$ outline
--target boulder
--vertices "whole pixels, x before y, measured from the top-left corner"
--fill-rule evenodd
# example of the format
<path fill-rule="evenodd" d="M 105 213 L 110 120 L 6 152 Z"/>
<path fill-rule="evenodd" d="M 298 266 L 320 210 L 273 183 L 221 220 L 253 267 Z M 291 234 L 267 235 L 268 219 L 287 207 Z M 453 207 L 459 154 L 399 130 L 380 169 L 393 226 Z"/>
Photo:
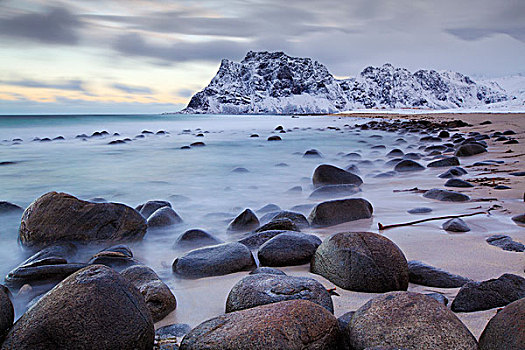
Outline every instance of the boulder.
<path fill-rule="evenodd" d="M 471 156 L 482 153 L 487 152 L 486 148 L 484 147 L 480 144 L 465 144 L 458 147 L 458 148 L 455 152 L 455 156 L 458 157 L 464 157 Z"/>
<path fill-rule="evenodd" d="M 452 187 L 465 188 L 469 188 L 474 187 L 471 183 L 457 178 L 451 178 L 443 185 L 446 187 Z"/>
<path fill-rule="evenodd" d="M 57 242 L 72 241 L 87 243 L 103 243 L 119 241 L 140 241 L 146 233 L 146 221 L 137 211 L 123 204 L 109 203 L 93 203 L 80 200 L 68 194 L 53 192 L 49 192 L 36 200 L 23 213 L 19 230 L 19 239 L 24 246 L 31 247 L 47 246 Z"/>
<path fill-rule="evenodd" d="M 282 140 L 280 136 L 274 135 L 267 138 L 269 139 L 266 140 L 271 141 L 280 141 Z"/>
<path fill-rule="evenodd" d="M 23 213 L 21 212 L 25 211 L 19 206 L 9 202 L 4 201 L 0 201 L 0 214 Z"/>
<path fill-rule="evenodd" d="M 432 162 L 427 165 L 427 167 L 439 167 L 456 166 L 460 165 L 459 159 L 456 157 L 449 157 L 441 159 Z"/>
<path fill-rule="evenodd" d="M 279 212 L 271 215 L 270 221 L 278 220 L 284 218 L 285 218 L 289 219 L 294 222 L 296 226 L 300 229 L 309 227 L 310 225 L 306 217 L 302 214 L 297 212 L 289 211 L 281 211 Z"/>
<path fill-rule="evenodd" d="M 346 329 L 346 333 L 352 349 L 359 350 L 368 348 L 373 349 L 380 349 L 403 348 L 415 350 L 478 350 L 477 341 L 464 324 L 447 307 L 430 297 L 422 294 L 410 292 L 391 292 L 373 298 L 355 312 Z"/>
<path fill-rule="evenodd" d="M 525 298 L 525 280 L 523 277 L 511 274 L 504 274 L 498 278 L 480 282 L 470 282 L 462 286 L 451 305 L 452 311 L 459 312 L 469 312 L 485 310 L 497 307 L 501 307 L 521 298 Z"/>
<path fill-rule="evenodd" d="M 426 264 L 420 261 L 414 261 L 408 261 L 409 281 L 412 283 L 431 287 L 444 288 L 455 288 L 460 287 L 471 281 L 470 279 L 457 275 L 452 274 L 448 272 Z"/>
<path fill-rule="evenodd" d="M 266 242 L 276 236 L 285 232 L 289 232 L 285 230 L 270 230 L 266 231 L 263 231 L 251 234 L 246 237 L 239 240 L 239 243 L 243 244 L 250 248 L 250 249 L 254 249 L 258 248 Z M 290 231 L 291 233 L 295 231 Z"/>
<path fill-rule="evenodd" d="M 394 170 L 398 172 L 407 172 L 420 171 L 425 169 L 425 167 L 418 163 L 413 160 L 407 159 L 406 159 L 399 162 L 395 165 Z"/>
<path fill-rule="evenodd" d="M 351 199 L 347 199 L 335 200 L 323 202 L 315 206 L 311 212 L 308 218 L 312 226 L 318 227 L 335 225 L 350 221 L 369 218 L 372 216 L 373 210 L 371 203 L 364 199 L 360 198 L 353 198 Z"/>
<path fill-rule="evenodd" d="M 274 230 L 300 231 L 300 230 L 294 222 L 288 218 L 284 217 L 281 218 L 275 219 L 274 219 L 255 230 L 256 233 L 259 232 Z"/>
<path fill-rule="evenodd" d="M 163 207 L 168 207 L 172 208 L 170 202 L 166 201 L 158 200 L 153 200 L 140 205 L 135 208 L 144 218 L 148 219 L 150 215 L 154 213 L 157 210 Z"/>
<path fill-rule="evenodd" d="M 260 223 L 258 219 L 254 212 L 250 209 L 246 209 L 240 214 L 229 224 L 228 231 L 242 231 L 246 232 L 258 228 Z"/>
<path fill-rule="evenodd" d="M 281 209 L 278 205 L 270 203 L 262 207 L 256 211 L 257 213 L 262 214 L 268 213 L 271 212 L 277 212 L 281 211 Z"/>
<path fill-rule="evenodd" d="M 261 306 L 225 314 L 201 323 L 183 338 L 179 350 L 203 349 L 230 350 L 238 350 L 251 349 L 256 350 L 279 349 L 287 349 L 292 350 L 307 349 L 328 350 L 337 348 L 339 337 L 337 320 L 331 313 L 321 306 L 306 300 L 290 300 Z"/>
<path fill-rule="evenodd" d="M 304 153 L 303 158 L 323 158 L 322 154 L 319 151 L 315 149 L 312 149 L 308 150 Z"/>
<path fill-rule="evenodd" d="M 176 299 L 170 289 L 151 268 L 143 265 L 141 266 L 137 265 L 128 268 L 122 271 L 121 275 L 131 283 L 142 295 L 150 312 L 154 322 L 160 321 L 176 308 Z"/>
<path fill-rule="evenodd" d="M 317 236 L 298 232 L 284 232 L 270 239 L 261 246 L 258 251 L 258 258 L 262 266 L 269 266 L 274 267 L 300 265 L 309 263 L 317 248 L 322 242 Z"/>
<path fill-rule="evenodd" d="M 469 201 L 470 197 L 464 194 L 457 192 L 448 190 L 438 189 L 434 188 L 425 192 L 422 197 L 438 200 L 440 201 L 459 202 Z"/>
<path fill-rule="evenodd" d="M 324 241 L 318 248 L 311 261 L 311 272 L 323 276 L 341 288 L 354 291 L 380 293 L 396 290 L 404 290 L 408 288 L 409 277 L 407 261 L 401 250 L 391 241 L 387 238 L 378 234 L 369 232 L 343 232 L 335 234 Z"/>
<path fill-rule="evenodd" d="M 487 238 L 486 240 L 489 244 L 500 248 L 507 251 L 524 252 L 525 250 L 525 245 L 519 242 L 515 241 L 509 236 L 505 235 L 497 234 L 498 235 L 493 235 Z"/>
<path fill-rule="evenodd" d="M 357 193 L 361 191 L 361 190 L 358 186 L 350 184 L 342 184 L 340 185 L 327 185 L 321 186 L 317 188 L 310 194 L 309 198 L 311 199 L 328 198 L 343 197 L 352 195 Z"/>
<path fill-rule="evenodd" d="M 515 223 L 523 225 L 525 224 L 525 213 L 523 214 L 521 214 L 514 216 L 511 218 Z"/>
<path fill-rule="evenodd" d="M 270 267 L 258 267 L 250 272 L 249 275 L 262 274 L 285 275 L 286 275 L 286 273 L 278 269 Z"/>
<path fill-rule="evenodd" d="M 443 223 L 442 228 L 447 231 L 456 232 L 466 232 L 470 231 L 470 229 L 468 225 L 460 218 L 452 218 Z"/>
<path fill-rule="evenodd" d="M 29 349 L 35 350 L 62 349 L 151 349 L 154 341 L 154 327 L 152 319 L 143 298 L 133 286 L 118 273 L 107 267 L 100 265 L 92 265 L 74 273 L 45 295 L 17 321 L 7 336 L 2 346 L 4 350 Z"/>
<path fill-rule="evenodd" d="M 95 254 L 88 262 L 88 264 L 98 264 L 107 266 L 112 268 L 117 271 L 120 271 L 134 265 L 141 264 L 133 258 L 133 254 L 131 250 L 128 246 L 122 245 L 117 245 L 105 249 Z"/>
<path fill-rule="evenodd" d="M 199 278 L 203 277 L 223 275 L 240 271 L 252 270 L 256 265 L 254 258 L 247 246 L 237 242 L 227 243 L 196 249 L 191 251 L 180 257 L 175 259 L 172 265 L 172 269 L 175 274 L 184 278 Z"/>
<path fill-rule="evenodd" d="M 148 228 L 162 228 L 171 226 L 182 223 L 183 221 L 177 213 L 170 207 L 165 206 L 156 210 L 155 212 L 150 215 L 147 221 Z"/>
<path fill-rule="evenodd" d="M 0 343 L 3 341 L 9 330 L 12 326 L 14 321 L 14 310 L 13 305 L 10 299 L 9 290 L 4 286 L 0 284 Z"/>
<path fill-rule="evenodd" d="M 174 244 L 174 248 L 182 248 L 180 249 L 189 248 L 193 248 L 211 245 L 215 245 L 223 242 L 221 241 L 209 233 L 203 230 L 197 229 L 192 229 L 186 231 L 178 237 Z"/>
<path fill-rule="evenodd" d="M 412 214 L 424 214 L 432 212 L 432 209 L 427 207 L 416 207 L 418 208 L 414 208 L 406 211 L 409 213 Z"/>
<path fill-rule="evenodd" d="M 440 178 L 448 178 L 459 177 L 468 173 L 466 170 L 461 167 L 455 166 L 456 167 L 452 167 L 445 172 L 437 176 Z"/>
<path fill-rule="evenodd" d="M 228 295 L 226 303 L 226 312 L 232 312 L 272 303 L 288 300 L 298 300 L 296 299 L 308 300 L 322 306 L 333 314 L 333 303 L 330 295 L 323 285 L 314 279 L 306 277 L 297 277 L 284 275 L 266 274 L 247 275 L 233 286 Z"/>
<path fill-rule="evenodd" d="M 318 187 L 326 185 L 349 184 L 359 186 L 363 183 L 362 179 L 358 176 L 352 173 L 346 171 L 342 169 L 331 165 L 324 164 L 318 166 L 315 170 L 312 179 L 314 187 Z"/>
<path fill-rule="evenodd" d="M 523 350 L 525 346 L 525 297 L 511 303 L 497 313 L 487 324 L 479 340 L 479 346 L 480 350 Z"/>

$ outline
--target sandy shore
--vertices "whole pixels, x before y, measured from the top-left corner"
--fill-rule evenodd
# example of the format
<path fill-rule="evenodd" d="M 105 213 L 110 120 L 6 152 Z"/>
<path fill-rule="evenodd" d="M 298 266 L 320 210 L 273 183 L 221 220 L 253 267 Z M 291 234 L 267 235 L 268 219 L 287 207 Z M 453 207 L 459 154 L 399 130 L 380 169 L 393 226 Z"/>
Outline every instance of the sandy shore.
<path fill-rule="evenodd" d="M 323 239 L 336 232 L 351 231 L 367 231 L 378 232 L 377 223 L 389 224 L 436 216 L 462 214 L 487 209 L 494 205 L 501 205 L 499 209 L 492 211 L 490 216 L 480 215 L 463 219 L 471 228 L 470 232 L 459 234 L 446 233 L 441 227 L 444 220 L 428 222 L 416 225 L 390 229 L 380 232 L 400 246 L 408 260 L 420 260 L 426 263 L 475 280 L 485 280 L 498 277 L 504 273 L 513 273 L 524 277 L 525 254 L 505 251 L 486 243 L 484 239 L 494 234 L 505 234 L 525 244 L 525 229 L 515 224 L 510 218 L 525 211 L 524 195 L 525 187 L 524 178 L 508 175 L 514 171 L 525 171 L 525 114 L 497 114 L 469 113 L 465 114 L 391 115 L 350 114 L 351 117 L 398 119 L 424 119 L 434 121 L 442 121 L 446 119 L 460 119 L 474 126 L 459 129 L 464 133 L 475 131 L 489 134 L 496 131 L 514 130 L 519 144 L 507 145 L 487 139 L 490 152 L 461 159 L 461 165 L 470 173 L 462 178 L 478 183 L 475 187 L 459 191 L 471 196 L 473 201 L 465 203 L 448 203 L 429 200 L 414 192 L 392 192 L 390 198 L 385 198 L 384 181 L 388 181 L 388 186 L 401 190 L 416 187 L 423 189 L 438 187 L 443 188 L 444 180 L 436 178 L 444 169 L 427 168 L 424 176 L 402 175 L 386 180 L 365 181 L 363 188 L 364 197 L 374 205 L 374 215 L 372 219 L 355 221 L 323 229 L 307 230 Z M 204 280 L 172 280 L 167 282 L 178 299 L 178 308 L 162 321 L 157 323 L 156 327 L 181 322 L 188 323 L 192 326 L 224 312 L 225 301 L 230 288 L 247 273 L 237 273 L 231 275 L 208 278 Z M 377 294 L 352 292 L 336 288 L 340 296 L 333 297 L 336 316 L 355 310 Z M 486 311 L 457 314 L 476 337 L 480 335 L 489 319 L 496 313 L 496 309 Z M 336 287 L 321 276 L 310 274 L 308 265 L 282 268 L 289 275 L 314 277 L 328 288 Z M 444 289 L 427 287 L 411 284 L 408 290 L 420 292 L 440 292 L 452 301 L 459 289 Z M 433 213 L 417 216 L 407 214 L 406 209 L 425 206 L 433 208 Z M 475 162 L 486 159 L 504 160 L 505 164 L 498 166 L 470 166 Z M 509 185 L 511 190 L 493 190 L 491 178 L 495 183 Z M 488 119 L 493 124 L 479 125 Z M 487 198 L 495 198 L 490 201 L 475 201 Z M 479 183 L 481 178 L 489 178 Z"/>

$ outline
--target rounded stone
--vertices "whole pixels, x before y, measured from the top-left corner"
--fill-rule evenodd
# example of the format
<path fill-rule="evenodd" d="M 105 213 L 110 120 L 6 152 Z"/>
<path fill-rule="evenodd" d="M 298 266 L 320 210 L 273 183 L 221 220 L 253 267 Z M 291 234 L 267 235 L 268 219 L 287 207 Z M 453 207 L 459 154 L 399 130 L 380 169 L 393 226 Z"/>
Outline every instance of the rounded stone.
<path fill-rule="evenodd" d="M 317 167 L 314 172 L 312 179 L 314 187 L 319 187 L 325 185 L 350 184 L 354 185 L 359 186 L 363 183 L 362 179 L 358 176 L 352 173 L 346 171 L 340 168 L 331 165 L 323 164 Z"/>
<path fill-rule="evenodd" d="M 487 324 L 479 340 L 479 346 L 480 350 L 523 350 L 525 346 L 525 297 L 508 305 L 497 313 Z"/>
<path fill-rule="evenodd" d="M 9 290 L 4 286 L 0 284 L 0 343 L 3 341 L 9 330 L 13 324 L 14 320 L 14 308 L 9 296 Z"/>
<path fill-rule="evenodd" d="M 151 214 L 147 221 L 148 228 L 162 228 L 171 226 L 182 223 L 183 221 L 177 213 L 170 207 L 165 206 L 156 210 L 155 212 Z"/>
<path fill-rule="evenodd" d="M 273 267 L 301 265 L 309 263 L 318 246 L 321 244 L 321 240 L 316 236 L 310 234 L 306 234 L 298 232 L 283 232 L 264 243 L 259 249 L 257 254 L 261 265 Z"/>
<path fill-rule="evenodd" d="M 364 199 L 360 198 L 352 198 L 350 199 L 345 199 L 328 201 L 320 203 L 313 208 L 308 218 L 312 226 L 316 226 L 318 227 L 335 225 L 346 222 L 362 219 L 366 219 L 371 217 L 373 213 L 373 208 L 371 203 Z"/>

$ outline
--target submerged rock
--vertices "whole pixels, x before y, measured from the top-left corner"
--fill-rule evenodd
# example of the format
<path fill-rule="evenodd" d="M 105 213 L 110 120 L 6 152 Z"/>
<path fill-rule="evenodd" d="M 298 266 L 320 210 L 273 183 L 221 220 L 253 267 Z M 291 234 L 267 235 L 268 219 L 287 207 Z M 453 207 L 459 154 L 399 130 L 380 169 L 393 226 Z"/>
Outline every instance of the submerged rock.
<path fill-rule="evenodd" d="M 226 303 L 226 311 L 227 313 L 255 307 L 261 305 L 269 304 L 287 300 L 308 300 L 322 306 L 333 314 L 333 303 L 330 295 L 323 285 L 314 279 L 305 277 L 299 277 L 271 274 L 258 274 L 246 276 L 234 285 L 228 295 Z"/>
<path fill-rule="evenodd" d="M 466 188 L 470 188 L 475 186 L 471 184 L 472 183 L 456 178 L 451 178 L 443 185 L 446 187 L 451 187 Z"/>
<path fill-rule="evenodd" d="M 432 298 L 422 294 L 410 292 L 391 292 L 379 296 L 372 299 L 356 311 L 346 328 L 346 332 L 352 349 L 397 349 L 401 348 L 419 350 L 478 350 L 477 341 L 464 324 L 448 308 Z"/>
<path fill-rule="evenodd" d="M 452 274 L 448 272 L 426 264 L 420 261 L 414 261 L 408 261 L 409 281 L 412 283 L 431 287 L 444 288 L 455 288 L 460 287 L 472 280 L 458 275 Z"/>
<path fill-rule="evenodd" d="M 441 201 L 458 202 L 462 202 L 470 200 L 470 197 L 464 194 L 457 192 L 448 190 L 436 189 L 431 189 L 424 193 L 423 197 L 437 200 Z"/>
<path fill-rule="evenodd" d="M 313 185 L 316 187 L 327 185 L 348 184 L 359 186 L 363 183 L 362 179 L 358 176 L 352 173 L 346 171 L 342 169 L 331 165 L 324 164 L 318 166 L 315 170 L 312 179 Z"/>
<path fill-rule="evenodd" d="M 225 314 L 201 323 L 183 338 L 180 349 L 185 350 L 200 349 L 235 350 L 252 349 L 256 350 L 275 349 L 307 349 L 328 350 L 337 348 L 339 336 L 336 318 L 324 308 L 314 303 L 304 300 L 290 300 L 260 306 L 240 311 Z"/>
<path fill-rule="evenodd" d="M 148 219 L 151 214 L 152 214 L 159 209 L 163 207 L 168 207 L 172 208 L 170 202 L 166 201 L 158 200 L 153 200 L 140 205 L 135 208 L 144 218 Z"/>
<path fill-rule="evenodd" d="M 355 185 L 349 184 L 344 184 L 340 185 L 325 185 L 317 188 L 311 193 L 309 197 L 310 199 L 327 198 L 341 197 L 348 196 L 352 195 L 361 191 L 359 187 Z"/>
<path fill-rule="evenodd" d="M 274 219 L 255 230 L 256 234 L 258 232 L 274 230 L 300 231 L 300 230 L 294 222 L 288 218 L 284 217 L 282 218 Z"/>
<path fill-rule="evenodd" d="M 180 257 L 175 259 L 172 265 L 172 269 L 175 274 L 184 278 L 196 278 L 223 275 L 240 271 L 250 270 L 256 266 L 254 258 L 248 248 L 244 245 L 235 241 L 234 243 L 227 243 L 196 249 L 191 251 Z"/>
<path fill-rule="evenodd" d="M 182 235 L 179 236 L 174 245 L 174 248 L 189 248 L 189 247 L 193 248 L 210 245 L 214 245 L 222 243 L 221 241 L 209 233 L 203 230 L 197 229 L 186 230 Z"/>
<path fill-rule="evenodd" d="M 148 228 L 156 229 L 157 228 L 163 228 L 171 226 L 182 223 L 183 221 L 179 215 L 170 207 L 165 206 L 156 210 L 155 212 L 150 215 L 147 221 Z"/>
<path fill-rule="evenodd" d="M 525 298 L 513 302 L 498 312 L 487 324 L 479 340 L 479 346 L 480 350 L 523 350 L 525 345 Z"/>
<path fill-rule="evenodd" d="M 50 245 L 57 242 L 72 241 L 90 243 L 95 242 L 100 243 L 122 241 L 136 241 L 141 240 L 146 232 L 146 221 L 137 211 L 123 204 L 109 203 L 93 203 L 80 200 L 68 194 L 53 192 L 49 192 L 36 200 L 26 209 L 22 217 L 19 232 L 20 243 L 29 247 Z"/>
<path fill-rule="evenodd" d="M 437 176 L 440 178 L 448 178 L 459 177 L 466 174 L 468 172 L 461 167 L 456 166 L 451 168 L 445 172 Z"/>
<path fill-rule="evenodd" d="M 119 271 L 134 265 L 141 264 L 133 258 L 133 254 L 129 247 L 124 245 L 117 245 L 105 249 L 101 251 L 96 254 L 89 260 L 88 264 L 98 264 L 107 266 Z"/>
<path fill-rule="evenodd" d="M 471 156 L 482 153 L 487 152 L 486 148 L 479 144 L 465 144 L 463 145 L 462 145 L 456 150 L 455 155 L 457 157 L 462 157 Z"/>
<path fill-rule="evenodd" d="M 4 201 L 0 201 L 0 214 L 21 213 L 24 211 L 21 207 L 15 204 L 8 202 Z"/>
<path fill-rule="evenodd" d="M 511 274 L 504 274 L 497 279 L 493 279 L 481 282 L 470 282 L 462 286 L 451 306 L 452 311 L 459 312 L 470 312 L 483 310 L 487 310 L 492 308 L 504 306 L 514 301 L 525 297 L 525 278 Z"/>
<path fill-rule="evenodd" d="M 230 223 L 228 227 L 228 231 L 245 231 L 243 232 L 249 231 L 255 229 L 260 225 L 259 221 L 257 217 L 253 211 L 249 209 L 246 209 L 240 214 Z"/>
<path fill-rule="evenodd" d="M 261 246 L 258 251 L 258 258 L 261 265 L 274 267 L 300 265 L 309 263 L 318 246 L 322 243 L 318 237 L 310 234 L 306 234 L 298 232 L 284 232 L 270 239 Z"/>
<path fill-rule="evenodd" d="M 94 265 L 83 269 L 68 277 L 55 288 L 44 296 L 16 322 L 3 343 L 2 349 L 30 349 L 34 350 L 67 349 L 151 349 L 154 341 L 154 325 L 146 305 L 142 297 L 132 285 L 116 272 L 106 266 Z"/>
<path fill-rule="evenodd" d="M 273 221 L 281 219 L 286 218 L 294 222 L 296 226 L 300 229 L 309 227 L 310 225 L 308 221 L 304 215 L 300 213 L 291 211 L 280 211 L 280 212 L 269 215 L 270 221 Z"/>
<path fill-rule="evenodd" d="M 409 159 L 406 159 L 399 162 L 395 165 L 394 170 L 398 172 L 405 172 L 420 171 L 425 169 L 425 167 L 418 163 L 414 161 Z"/>
<path fill-rule="evenodd" d="M 318 227 L 335 225 L 350 221 L 369 218 L 372 216 L 373 210 L 371 203 L 364 199 L 360 198 L 354 198 L 352 199 L 346 199 L 329 201 L 321 203 L 315 206 L 308 218 L 312 226 L 316 226 Z"/>
<path fill-rule="evenodd" d="M 334 235 L 324 241 L 318 248 L 311 261 L 311 272 L 323 276 L 341 288 L 355 291 L 381 293 L 394 290 L 407 290 L 409 278 L 407 261 L 401 250 L 391 241 L 385 237 L 371 232 L 342 232 Z"/>
<path fill-rule="evenodd" d="M 427 167 L 439 167 L 456 166 L 460 165 L 459 160 L 457 157 L 448 157 L 438 160 L 434 161 L 428 164 Z"/>

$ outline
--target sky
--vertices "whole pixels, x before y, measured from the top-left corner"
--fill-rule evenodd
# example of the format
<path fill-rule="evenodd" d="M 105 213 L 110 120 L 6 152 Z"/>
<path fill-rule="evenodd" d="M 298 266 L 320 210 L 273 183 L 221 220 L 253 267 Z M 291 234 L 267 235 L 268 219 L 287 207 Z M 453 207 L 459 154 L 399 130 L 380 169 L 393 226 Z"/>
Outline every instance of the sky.
<path fill-rule="evenodd" d="M 335 77 L 357 76 L 368 65 L 378 66 L 388 63 L 414 71 L 420 69 L 453 70 L 475 77 L 496 77 L 525 73 L 525 0 L 515 0 L 213 0 L 82 0 L 66 1 L 44 0 L 0 0 L 0 114 L 172 113 L 185 107 L 192 95 L 206 86 L 217 72 L 221 59 L 242 60 L 248 51 L 283 51 L 291 56 L 310 57 L 326 65 Z"/>

